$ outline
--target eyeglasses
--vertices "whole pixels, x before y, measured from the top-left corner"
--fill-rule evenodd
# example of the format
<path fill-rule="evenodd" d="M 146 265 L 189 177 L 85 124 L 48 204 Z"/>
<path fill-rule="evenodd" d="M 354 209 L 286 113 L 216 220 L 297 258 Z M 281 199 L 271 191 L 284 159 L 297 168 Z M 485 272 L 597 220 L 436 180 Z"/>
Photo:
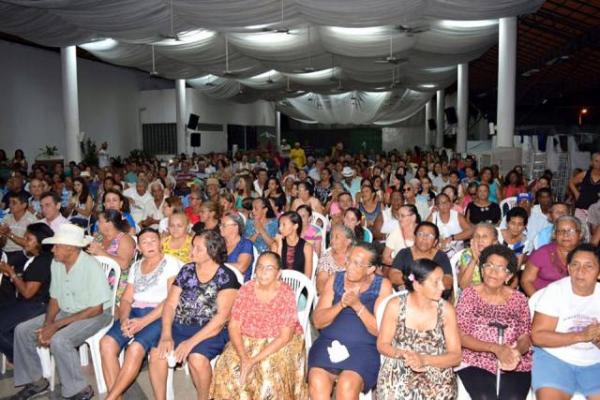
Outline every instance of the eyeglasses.
<path fill-rule="evenodd" d="M 418 232 L 416 235 L 417 237 L 422 238 L 433 240 L 436 238 L 434 234 L 422 232 Z"/>
<path fill-rule="evenodd" d="M 556 231 L 557 236 L 558 235 L 567 236 L 574 236 L 579 232 L 575 229 L 571 228 L 572 229 L 561 229 Z"/>
<path fill-rule="evenodd" d="M 262 270 L 268 272 L 278 270 L 278 267 L 274 265 L 269 265 L 257 264 L 255 268 L 257 269 L 255 270 Z"/>
<path fill-rule="evenodd" d="M 353 260 L 348 260 L 348 264 L 350 267 L 350 265 L 364 268 L 368 268 L 372 266 L 370 265 L 362 265 L 357 262 Z"/>
<path fill-rule="evenodd" d="M 509 269 L 506 267 L 502 265 L 496 265 L 489 262 L 487 262 L 481 265 L 483 269 L 492 270 L 495 272 L 506 272 L 504 273 L 509 274 L 511 273 Z"/>
<path fill-rule="evenodd" d="M 408 188 L 403 188 L 403 192 L 408 192 L 412 191 L 412 188 L 406 187 Z"/>
<path fill-rule="evenodd" d="M 580 264 L 582 263 L 576 262 L 571 262 L 568 266 L 570 269 L 575 270 L 582 270 L 587 272 L 592 271 L 596 268 L 595 267 L 594 264 L 590 263 Z"/>

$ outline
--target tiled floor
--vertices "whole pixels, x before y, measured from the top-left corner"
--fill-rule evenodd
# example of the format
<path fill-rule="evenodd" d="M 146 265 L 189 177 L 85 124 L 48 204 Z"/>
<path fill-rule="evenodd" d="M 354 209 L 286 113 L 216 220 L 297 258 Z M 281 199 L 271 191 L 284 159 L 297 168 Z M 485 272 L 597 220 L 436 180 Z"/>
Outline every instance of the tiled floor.
<path fill-rule="evenodd" d="M 151 386 L 149 380 L 147 369 L 144 368 L 135 382 L 124 396 L 125 400 L 144 400 L 153 398 Z M 175 399 L 180 400 L 188 400 L 196 399 L 196 392 L 190 377 L 185 375 L 183 369 L 179 369 L 175 371 L 174 380 L 174 385 Z M 0 400 L 10 396 L 19 390 L 13 386 L 12 369 L 8 369 L 5 375 L 0 375 Z M 96 393 L 95 399 L 101 399 L 105 397 L 97 394 L 95 380 L 92 365 L 82 368 L 90 384 L 92 384 Z M 59 383 L 58 382 L 55 391 L 46 396 L 39 397 L 39 399 L 46 399 L 57 400 L 62 399 Z"/>

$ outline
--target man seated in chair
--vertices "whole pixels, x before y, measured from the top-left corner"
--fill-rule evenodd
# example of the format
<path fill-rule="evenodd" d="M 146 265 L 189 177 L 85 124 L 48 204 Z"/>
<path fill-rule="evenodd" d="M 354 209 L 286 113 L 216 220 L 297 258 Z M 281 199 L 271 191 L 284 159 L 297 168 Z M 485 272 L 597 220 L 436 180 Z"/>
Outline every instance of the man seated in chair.
<path fill-rule="evenodd" d="M 83 228 L 67 223 L 60 226 L 54 236 L 43 240 L 42 244 L 52 244 L 54 257 L 51 266 L 50 298 L 46 314 L 29 320 L 18 325 L 15 330 L 14 353 L 14 379 L 15 387 L 25 385 L 22 390 L 10 398 L 14 400 L 26 400 L 47 391 L 49 383 L 42 375 L 42 367 L 36 350 L 38 346 L 49 347 L 54 358 L 62 386 L 62 396 L 68 399 L 86 400 L 92 398 L 94 394 L 92 387 L 88 384 L 81 369 L 78 348 L 88 338 L 97 332 L 111 321 L 112 294 L 103 269 L 95 258 L 82 251 L 88 243 L 85 239 Z"/>

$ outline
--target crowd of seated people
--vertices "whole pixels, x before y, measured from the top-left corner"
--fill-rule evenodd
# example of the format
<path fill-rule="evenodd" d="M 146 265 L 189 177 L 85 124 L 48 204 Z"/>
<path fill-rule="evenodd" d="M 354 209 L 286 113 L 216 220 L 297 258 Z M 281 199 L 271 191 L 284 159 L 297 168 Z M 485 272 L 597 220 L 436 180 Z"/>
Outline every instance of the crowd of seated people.
<path fill-rule="evenodd" d="M 571 177 L 566 199 L 556 198 L 550 170 L 528 181 L 519 165 L 502 176 L 497 166 L 478 166 L 474 156 L 448 158 L 447 152 L 431 149 L 373 155 L 347 154 L 339 143 L 328 156 L 306 156 L 301 146 L 294 146 L 294 157 L 252 151 L 247 153 L 178 156 L 166 163 L 154 158 L 114 160 L 101 168 L 83 164 L 29 165 L 22 152 L 0 166 L 0 352 L 14 370 L 15 400 L 31 399 L 51 389 L 40 354 L 46 347 L 54 359 L 64 398 L 93 399 L 94 389 L 81 370 L 79 347 L 96 332 L 106 332 L 99 342 L 99 368 L 109 399 L 119 399 L 136 380 L 146 359 L 154 399 L 167 399 L 169 370 L 186 364 L 199 399 L 358 399 L 361 392 L 377 399 L 456 399 L 465 390 L 472 399 L 525 399 L 532 389 L 539 400 L 569 399 L 575 392 L 590 399 L 600 399 L 600 182 L 600 153 L 592 154 L 590 168 Z M 307 304 L 307 290 L 298 293 L 281 279 L 287 272 L 310 285 L 316 294 L 315 304 Z M 104 259 L 117 266 L 118 276 L 101 268 Z M 303 325 L 300 313 L 310 313 L 309 324 Z"/>

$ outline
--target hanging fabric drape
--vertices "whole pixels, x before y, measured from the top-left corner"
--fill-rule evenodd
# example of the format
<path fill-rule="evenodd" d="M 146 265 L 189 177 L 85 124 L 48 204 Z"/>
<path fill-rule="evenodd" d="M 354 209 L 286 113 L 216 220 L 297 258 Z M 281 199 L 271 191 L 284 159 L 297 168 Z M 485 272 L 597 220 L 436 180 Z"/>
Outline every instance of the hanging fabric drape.
<path fill-rule="evenodd" d="M 0 30 L 43 45 L 59 47 L 77 45 L 104 61 L 154 72 L 168 79 L 186 79 L 188 84 L 210 97 L 246 102 L 262 99 L 278 102 L 278 108 L 305 120 L 386 123 L 403 120 L 414 114 L 435 91 L 454 83 L 457 64 L 475 60 L 497 41 L 498 18 L 534 12 L 543 4 L 543 0 L 324 0 L 233 0 L 211 1 L 185 0 L 0 0 Z M 322 108 L 317 108 L 307 102 L 310 95 L 318 97 Z M 359 97 L 358 105 L 346 106 L 352 96 Z"/>

